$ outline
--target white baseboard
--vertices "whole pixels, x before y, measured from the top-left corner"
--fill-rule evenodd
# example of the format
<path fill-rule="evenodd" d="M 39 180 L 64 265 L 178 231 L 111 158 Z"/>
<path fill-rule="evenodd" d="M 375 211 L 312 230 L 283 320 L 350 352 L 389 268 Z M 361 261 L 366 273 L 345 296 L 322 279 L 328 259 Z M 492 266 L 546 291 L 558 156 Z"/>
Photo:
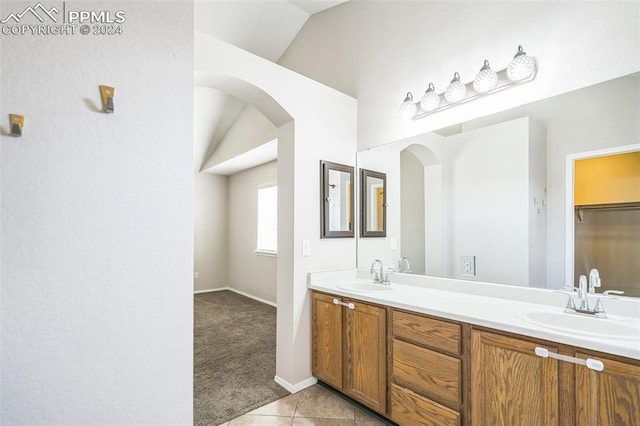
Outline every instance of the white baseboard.
<path fill-rule="evenodd" d="M 291 393 L 296 393 L 301 391 L 317 383 L 317 378 L 311 377 L 295 384 L 290 383 L 280 377 L 276 375 L 274 378 L 274 381 Z"/>
<path fill-rule="evenodd" d="M 277 304 L 273 302 L 267 300 L 250 294 L 230 287 L 226 289 L 246 297 L 253 299 L 262 303 L 270 305 L 277 308 Z"/>
<path fill-rule="evenodd" d="M 194 294 L 198 294 L 212 292 L 228 290 L 232 290 L 231 289 L 230 287 L 221 287 L 223 288 L 207 289 L 206 289 L 194 291 Z"/>
<path fill-rule="evenodd" d="M 260 302 L 277 308 L 277 304 L 273 302 L 267 300 L 250 294 L 236 289 L 231 287 L 220 287 L 222 288 L 210 289 L 206 289 L 202 290 L 194 291 L 194 294 L 198 294 L 211 292 L 222 291 L 228 290 Z"/>

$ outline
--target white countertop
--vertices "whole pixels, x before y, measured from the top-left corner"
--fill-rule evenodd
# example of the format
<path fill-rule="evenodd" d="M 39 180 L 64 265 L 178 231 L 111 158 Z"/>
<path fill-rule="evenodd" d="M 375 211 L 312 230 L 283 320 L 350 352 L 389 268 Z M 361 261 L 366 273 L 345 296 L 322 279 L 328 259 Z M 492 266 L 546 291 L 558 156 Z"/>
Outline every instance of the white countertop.
<path fill-rule="evenodd" d="M 357 292 L 341 289 L 338 285 L 356 281 L 371 282 L 368 271 L 349 269 L 349 270 L 309 273 L 308 288 L 341 296 L 398 308 L 547 340 L 627 357 L 640 360 L 640 301 L 630 298 L 605 301 L 605 308 L 610 319 L 587 319 L 594 321 L 606 321 L 614 327 L 616 323 L 639 330 L 637 336 L 621 338 L 613 338 L 564 330 L 559 323 L 557 328 L 538 324 L 527 319 L 525 313 L 537 312 L 562 313 L 568 297 L 549 290 L 508 286 L 405 274 L 393 274 L 391 281 L 391 290 L 380 292 Z"/>

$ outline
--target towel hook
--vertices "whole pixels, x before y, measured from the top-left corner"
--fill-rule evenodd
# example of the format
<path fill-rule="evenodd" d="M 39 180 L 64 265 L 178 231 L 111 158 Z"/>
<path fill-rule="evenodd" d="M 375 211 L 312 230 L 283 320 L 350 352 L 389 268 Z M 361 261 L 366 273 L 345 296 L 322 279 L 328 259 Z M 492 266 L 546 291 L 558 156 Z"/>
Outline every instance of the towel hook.
<path fill-rule="evenodd" d="M 100 85 L 100 90 L 103 108 L 103 112 L 108 113 L 114 113 L 114 103 L 113 99 L 114 95 L 114 88 L 109 86 Z"/>
<path fill-rule="evenodd" d="M 10 132 L 11 136 L 18 137 L 22 137 L 22 131 L 24 124 L 24 116 L 16 114 L 10 114 Z"/>

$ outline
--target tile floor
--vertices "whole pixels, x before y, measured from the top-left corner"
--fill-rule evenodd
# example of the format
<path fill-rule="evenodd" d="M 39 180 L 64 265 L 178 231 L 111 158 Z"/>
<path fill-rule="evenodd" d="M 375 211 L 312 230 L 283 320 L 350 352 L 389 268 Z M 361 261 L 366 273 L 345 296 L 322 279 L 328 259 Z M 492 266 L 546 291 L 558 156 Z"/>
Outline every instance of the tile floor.
<path fill-rule="evenodd" d="M 379 426 L 387 424 L 350 403 L 322 385 L 314 385 L 300 392 L 285 397 L 232 420 L 219 426 L 272 426 L 288 425 L 323 426 Z"/>

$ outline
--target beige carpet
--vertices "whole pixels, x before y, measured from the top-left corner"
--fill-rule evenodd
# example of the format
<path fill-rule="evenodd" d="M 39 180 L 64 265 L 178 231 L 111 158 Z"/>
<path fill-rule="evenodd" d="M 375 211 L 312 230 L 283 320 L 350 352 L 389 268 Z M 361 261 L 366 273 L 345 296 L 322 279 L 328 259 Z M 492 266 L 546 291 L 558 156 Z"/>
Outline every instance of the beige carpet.
<path fill-rule="evenodd" d="M 194 425 L 218 425 L 289 394 L 286 390 L 275 383 L 276 308 L 228 291 L 222 291 L 194 295 Z"/>

